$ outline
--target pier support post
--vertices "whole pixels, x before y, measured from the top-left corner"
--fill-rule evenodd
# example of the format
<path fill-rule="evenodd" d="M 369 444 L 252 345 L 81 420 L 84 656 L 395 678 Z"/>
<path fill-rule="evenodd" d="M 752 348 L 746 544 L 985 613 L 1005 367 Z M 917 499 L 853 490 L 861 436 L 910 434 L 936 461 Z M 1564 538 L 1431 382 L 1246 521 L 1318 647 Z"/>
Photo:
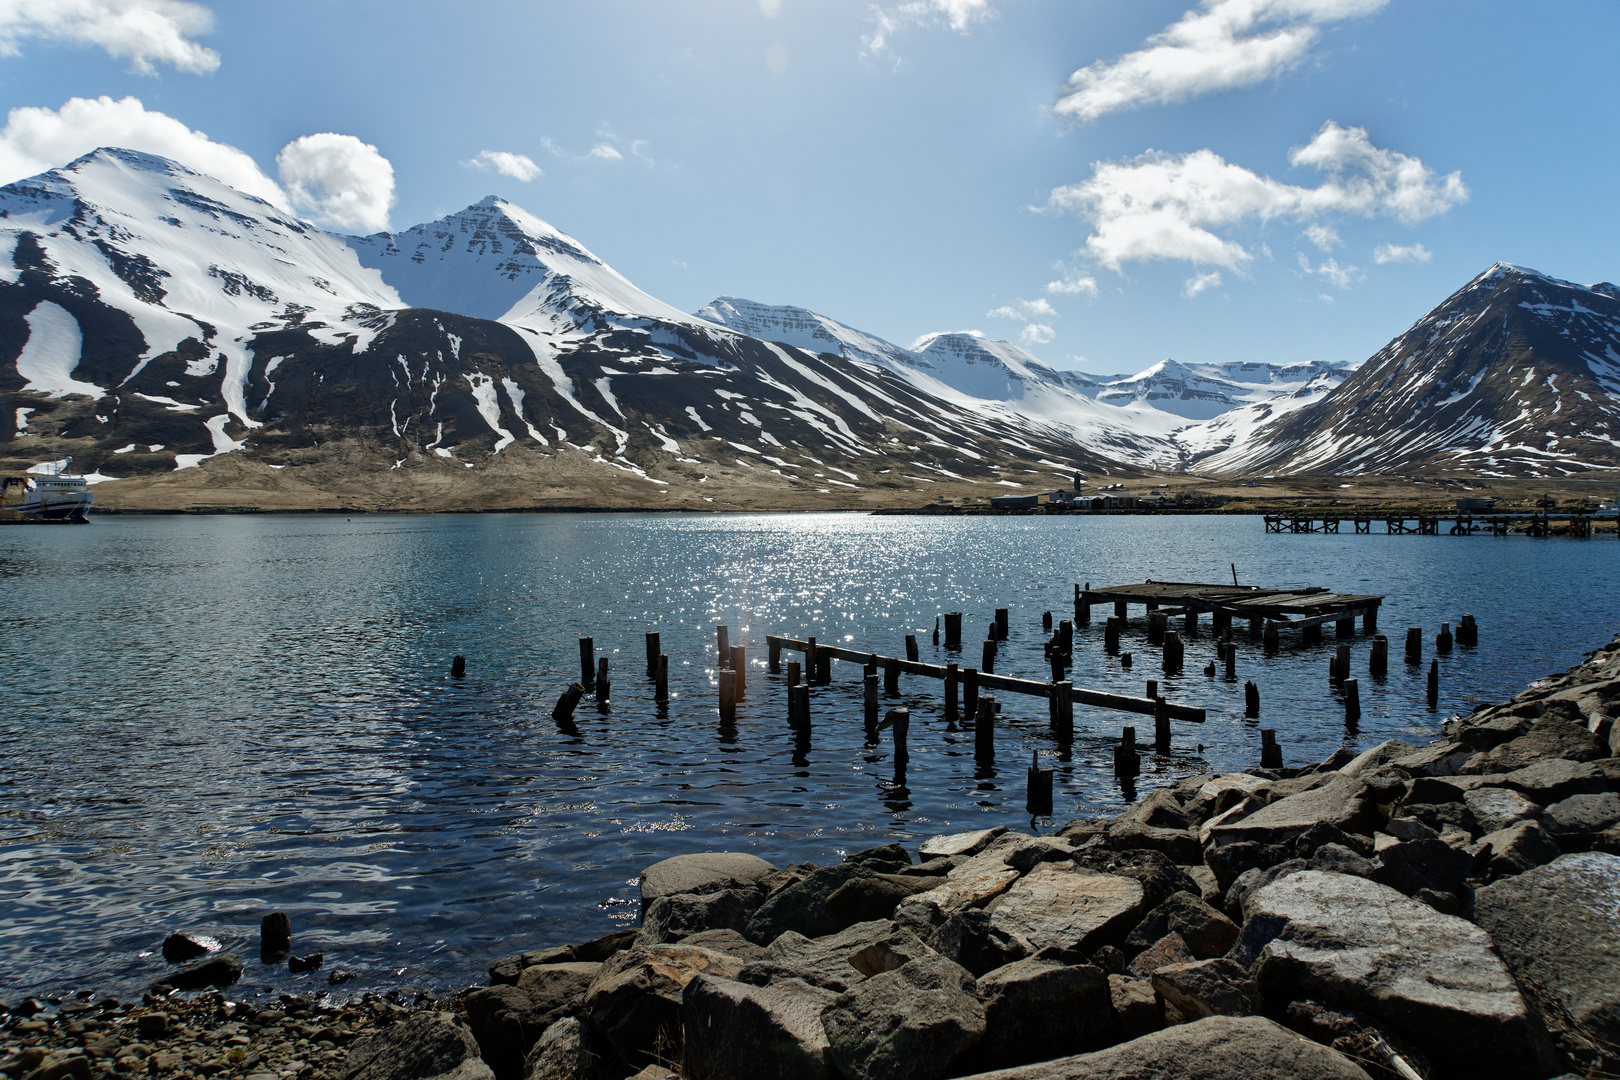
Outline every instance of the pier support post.
<path fill-rule="evenodd" d="M 778 675 L 781 671 L 781 645 L 779 639 L 772 638 L 768 640 L 768 673 Z"/>
<path fill-rule="evenodd" d="M 1457 630 L 1457 644 L 1468 649 L 1477 646 L 1478 636 L 1478 629 L 1473 614 L 1465 613 L 1461 618 Z"/>
<path fill-rule="evenodd" d="M 994 666 L 997 648 L 996 643 L 993 639 L 987 639 L 983 642 L 981 670 L 987 673 L 994 673 Z"/>
<path fill-rule="evenodd" d="M 1353 615 L 1342 619 L 1335 621 L 1335 635 L 1337 639 L 1355 638 L 1355 621 Z"/>
<path fill-rule="evenodd" d="M 963 698 L 963 711 L 965 717 L 976 717 L 979 697 L 978 691 L 979 685 L 978 679 L 979 675 L 978 669 L 968 668 L 962 672 Z"/>
<path fill-rule="evenodd" d="M 464 655 L 457 655 L 453 656 L 450 674 L 452 678 L 460 679 L 465 677 L 466 665 L 466 661 Z"/>
<path fill-rule="evenodd" d="M 994 747 L 996 704 L 996 698 L 987 695 L 979 698 L 975 723 L 975 757 L 979 762 L 994 761 Z"/>
<path fill-rule="evenodd" d="M 1280 746 L 1275 740 L 1275 729 L 1261 729 L 1261 746 L 1260 767 L 1266 769 L 1283 769 L 1283 761 Z"/>
<path fill-rule="evenodd" d="M 1215 610 L 1211 615 L 1213 632 L 1218 636 L 1229 634 L 1232 620 L 1230 612 L 1222 610 Z"/>
<path fill-rule="evenodd" d="M 1301 643 L 1307 645 L 1314 645 L 1321 644 L 1323 640 L 1323 633 L 1321 624 L 1315 624 L 1301 628 L 1300 635 Z"/>
<path fill-rule="evenodd" d="M 1053 628 L 1053 617 L 1050 610 L 1043 612 L 1042 621 L 1042 627 L 1044 632 L 1050 632 Z"/>
<path fill-rule="evenodd" d="M 1050 659 L 1052 682 L 1057 682 L 1062 680 L 1065 674 L 1066 662 L 1066 657 L 1061 651 L 1054 649 L 1051 654 Z"/>
<path fill-rule="evenodd" d="M 1105 651 L 1111 655 L 1119 652 L 1120 642 L 1120 632 L 1121 620 L 1116 616 L 1111 616 L 1106 620 L 1104 637 L 1105 643 Z"/>
<path fill-rule="evenodd" d="M 610 666 L 608 657 L 601 657 L 598 664 L 595 680 L 595 694 L 597 706 L 600 712 L 607 712 L 610 704 L 611 686 L 609 675 Z"/>
<path fill-rule="evenodd" d="M 723 668 L 729 664 L 730 657 L 729 650 L 729 627 L 724 624 L 716 624 L 717 653 L 719 666 Z"/>
<path fill-rule="evenodd" d="M 735 674 L 735 697 L 740 700 L 746 698 L 746 653 L 744 645 L 730 646 L 730 668 Z"/>
<path fill-rule="evenodd" d="M 1091 605 L 1088 594 L 1090 589 L 1090 583 L 1086 582 L 1083 591 L 1079 585 L 1075 585 L 1075 613 L 1074 620 L 1077 625 L 1090 625 L 1090 609 Z"/>
<path fill-rule="evenodd" d="M 787 674 L 786 683 L 790 688 L 800 684 L 802 680 L 802 672 L 800 662 L 794 661 L 790 661 L 787 666 Z"/>
<path fill-rule="evenodd" d="M 1163 644 L 1168 622 L 1168 616 L 1158 611 L 1152 611 L 1147 614 L 1147 643 L 1152 646 L 1159 646 Z"/>
<path fill-rule="evenodd" d="M 950 649 L 961 649 L 961 628 L 962 614 L 958 612 L 949 612 L 944 614 L 945 636 L 945 648 Z"/>
<path fill-rule="evenodd" d="M 807 640 L 804 654 L 802 674 L 804 683 L 809 684 L 815 680 L 818 670 L 816 640 L 815 636 L 809 636 Z M 790 685 L 795 681 L 790 679 Z M 790 672 L 793 665 L 790 664 Z"/>
<path fill-rule="evenodd" d="M 1367 605 L 1363 614 L 1363 634 L 1373 634 L 1377 632 L 1377 616 L 1379 604 L 1375 602 Z"/>
<path fill-rule="evenodd" d="M 1432 710 L 1438 709 L 1439 691 L 1439 664 L 1437 659 L 1431 661 L 1427 679 L 1427 689 L 1428 707 Z"/>
<path fill-rule="evenodd" d="M 1160 754 L 1169 754 L 1171 747 L 1171 732 L 1169 718 L 1168 706 L 1163 696 L 1156 696 L 1154 712 L 1155 734 L 1155 751 Z"/>
<path fill-rule="evenodd" d="M 1061 651 L 1066 659 L 1066 664 L 1072 664 L 1074 635 L 1074 623 L 1070 620 L 1061 620 L 1058 625 L 1058 633 Z"/>
<path fill-rule="evenodd" d="M 1188 638 L 1193 638 L 1199 636 L 1199 622 L 1198 617 L 1199 613 L 1195 609 L 1190 609 L 1186 611 L 1184 618 L 1184 636 Z"/>
<path fill-rule="evenodd" d="M 552 712 L 553 719 L 562 723 L 570 721 L 577 706 L 584 694 L 584 688 L 580 683 L 576 682 L 570 684 L 560 697 Z"/>
<path fill-rule="evenodd" d="M 916 662 L 919 660 L 919 648 L 915 634 L 908 634 L 905 639 L 906 657 L 907 661 Z"/>
<path fill-rule="evenodd" d="M 1140 772 L 1140 759 L 1135 747 L 1135 727 L 1124 727 L 1121 740 L 1114 752 L 1114 773 L 1117 778 L 1128 780 L 1135 778 Z"/>
<path fill-rule="evenodd" d="M 580 637 L 579 642 L 579 651 L 581 676 L 580 681 L 583 686 L 590 686 L 594 684 L 596 664 L 594 654 L 594 640 L 590 637 Z"/>
<path fill-rule="evenodd" d="M 995 609 L 996 640 L 1008 640 L 1010 628 L 1009 608 L 1002 607 Z"/>
<path fill-rule="evenodd" d="M 1249 621 L 1249 636 L 1251 640 L 1260 640 L 1263 635 L 1263 620 L 1260 618 L 1251 618 Z"/>
<path fill-rule="evenodd" d="M 1346 723 L 1352 724 L 1359 720 L 1361 713 L 1359 694 L 1359 684 L 1357 679 L 1352 677 L 1344 679 L 1343 686 Z"/>
<path fill-rule="evenodd" d="M 1280 634 L 1276 625 L 1268 621 L 1265 626 L 1263 641 L 1264 651 L 1269 654 L 1274 654 L 1280 650 Z"/>
<path fill-rule="evenodd" d="M 1251 719 L 1257 719 L 1260 714 L 1260 694 L 1256 684 L 1251 680 L 1245 683 L 1245 717 Z"/>
<path fill-rule="evenodd" d="M 657 659 L 661 652 L 660 636 L 658 632 L 647 632 L 645 636 L 646 642 L 646 669 L 648 678 L 656 678 Z"/>
<path fill-rule="evenodd" d="M 1026 812 L 1033 817 L 1050 817 L 1053 813 L 1053 770 L 1042 770 L 1039 766 L 1039 750 L 1032 751 L 1031 764 L 1027 776 Z"/>
<path fill-rule="evenodd" d="M 1387 675 L 1388 661 L 1388 641 L 1386 636 L 1381 633 L 1374 636 L 1369 658 L 1369 673 L 1376 678 L 1382 678 Z"/>
<path fill-rule="evenodd" d="M 729 668 L 721 670 L 718 674 L 718 695 L 719 715 L 722 723 L 729 726 L 735 723 L 736 715 L 736 701 L 735 672 Z"/>
<path fill-rule="evenodd" d="M 864 726 L 868 743 L 876 742 L 879 722 L 879 678 L 875 673 L 864 676 Z"/>
<path fill-rule="evenodd" d="M 1334 682 L 1342 682 L 1350 677 L 1351 650 L 1349 645 L 1339 645 L 1336 650 Z"/>
<path fill-rule="evenodd" d="M 898 697 L 900 693 L 899 685 L 900 665 L 898 658 L 887 657 L 884 663 L 884 692 L 887 697 Z"/>
<path fill-rule="evenodd" d="M 1436 636 L 1435 645 L 1437 653 L 1446 654 L 1452 650 L 1453 642 L 1453 637 L 1449 623 L 1442 623 L 1440 631 Z"/>
<path fill-rule="evenodd" d="M 1128 622 L 1128 610 L 1127 601 L 1123 600 L 1116 600 L 1115 605 L 1115 617 L 1117 617 L 1122 625 Z"/>
<path fill-rule="evenodd" d="M 1073 742 L 1073 713 L 1072 682 L 1061 681 L 1054 684 L 1052 690 L 1055 700 L 1055 733 L 1060 746 L 1065 748 Z"/>
<path fill-rule="evenodd" d="M 910 716 L 909 709 L 897 708 L 889 711 L 886 718 L 886 723 L 891 729 L 895 764 L 904 763 L 909 758 L 907 743 Z"/>
<path fill-rule="evenodd" d="M 1235 669 L 1236 649 L 1235 642 L 1228 640 L 1222 644 L 1225 667 L 1225 678 L 1230 681 L 1235 679 Z"/>
<path fill-rule="evenodd" d="M 1412 627 L 1407 630 L 1405 645 L 1405 661 L 1410 664 L 1420 663 L 1422 656 L 1422 630 L 1418 627 Z"/>
<path fill-rule="evenodd" d="M 958 695 L 960 678 L 958 664 L 949 662 L 946 666 L 944 682 L 945 702 L 945 718 L 949 726 L 954 727 L 959 719 Z"/>
<path fill-rule="evenodd" d="M 654 678 L 655 682 L 655 703 L 661 706 L 667 704 L 669 700 L 668 679 L 668 654 L 660 654 Z"/>
<path fill-rule="evenodd" d="M 935 623 L 933 628 L 932 637 L 932 645 L 938 647 L 940 643 L 940 617 L 936 615 Z"/>
<path fill-rule="evenodd" d="M 1163 654 L 1163 665 L 1165 673 L 1172 673 L 1182 669 L 1184 657 L 1184 646 L 1180 637 L 1175 631 L 1166 631 Z"/>

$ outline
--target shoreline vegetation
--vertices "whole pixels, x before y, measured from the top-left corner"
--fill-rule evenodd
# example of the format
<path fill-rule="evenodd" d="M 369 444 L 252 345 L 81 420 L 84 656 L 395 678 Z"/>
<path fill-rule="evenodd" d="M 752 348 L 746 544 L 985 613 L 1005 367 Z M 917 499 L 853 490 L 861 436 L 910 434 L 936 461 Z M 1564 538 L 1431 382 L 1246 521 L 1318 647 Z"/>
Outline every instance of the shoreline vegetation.
<path fill-rule="evenodd" d="M 353 999 L 256 996 L 236 984 L 245 966 L 234 956 L 210 953 L 160 976 L 140 1002 L 122 1003 L 89 990 L 0 1004 L 0 1071 L 13 1080 L 617 1080 L 623 1078 L 894 1080 L 1132 1077 L 1356 1078 L 1613 1076 L 1620 1067 L 1620 725 L 1620 636 L 1571 669 L 1450 723 L 1430 746 L 1388 741 L 1356 754 L 1342 748 L 1320 764 L 1193 776 L 1151 793 L 1116 818 L 1072 821 L 1044 836 L 999 827 L 852 852 L 840 864 L 775 867 L 748 853 L 693 853 L 667 859 L 641 871 L 641 925 L 591 941 L 492 959 L 489 982 L 442 1002 L 404 990 Z M 286 948 L 284 924 L 268 917 L 265 948 Z"/>

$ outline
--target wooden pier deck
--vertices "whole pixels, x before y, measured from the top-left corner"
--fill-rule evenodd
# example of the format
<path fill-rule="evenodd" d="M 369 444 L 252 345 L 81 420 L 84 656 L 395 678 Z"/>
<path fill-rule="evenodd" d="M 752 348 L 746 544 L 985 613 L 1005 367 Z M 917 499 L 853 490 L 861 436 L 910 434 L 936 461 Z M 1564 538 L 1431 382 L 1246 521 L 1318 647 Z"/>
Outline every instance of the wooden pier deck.
<path fill-rule="evenodd" d="M 1595 523 L 1600 519 L 1596 513 L 1571 510 L 1527 513 L 1500 513 L 1489 511 L 1461 511 L 1409 513 L 1337 513 L 1325 512 L 1264 515 L 1266 533 L 1291 534 L 1339 534 L 1344 524 L 1350 524 L 1354 534 L 1372 534 L 1375 524 L 1383 524 L 1382 534 L 1391 535 L 1478 535 L 1507 536 L 1517 525 L 1525 535 L 1533 537 L 1562 536 L 1583 539 L 1592 539 Z M 1616 516 L 1616 533 L 1620 536 L 1620 516 Z"/>
<path fill-rule="evenodd" d="M 1102 588 L 1076 588 L 1076 612 L 1080 623 L 1090 622 L 1090 606 L 1112 604 L 1117 618 L 1127 620 L 1129 604 L 1140 604 L 1149 612 L 1186 616 L 1186 633 L 1192 637 L 1198 633 L 1197 614 L 1210 613 L 1215 634 L 1227 630 L 1234 620 L 1247 621 L 1255 637 L 1264 629 L 1274 630 L 1289 629 L 1308 630 L 1329 622 L 1344 624 L 1361 615 L 1366 633 L 1376 632 L 1378 610 L 1384 596 L 1333 593 L 1324 588 L 1276 589 L 1251 586 L 1201 583 L 1159 582 L 1150 580 L 1143 583 Z"/>

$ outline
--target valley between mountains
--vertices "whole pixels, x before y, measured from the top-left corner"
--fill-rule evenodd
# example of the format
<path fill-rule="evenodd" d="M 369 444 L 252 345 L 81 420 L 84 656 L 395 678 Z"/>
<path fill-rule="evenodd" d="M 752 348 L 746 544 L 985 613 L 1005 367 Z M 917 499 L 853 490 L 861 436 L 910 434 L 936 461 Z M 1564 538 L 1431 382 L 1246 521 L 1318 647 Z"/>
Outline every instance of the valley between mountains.
<path fill-rule="evenodd" d="M 807 310 L 724 296 L 689 314 L 644 293 L 572 238 L 498 198 L 395 234 L 336 236 L 166 158 L 108 148 L 0 191 L 0 471 L 13 476 L 71 455 L 104 508 L 442 510 L 534 508 L 791 509 L 875 507 L 1072 489 L 1077 472 L 1093 487 L 1199 477 L 1421 477 L 1520 480 L 1613 476 L 1620 458 L 1620 289 L 1578 285 L 1502 263 L 1485 270 L 1359 366 L 1334 363 L 1197 365 L 1167 360 L 1135 375 L 1106 378 L 1050 368 L 1017 346 L 968 333 L 932 333 L 904 348 Z"/>

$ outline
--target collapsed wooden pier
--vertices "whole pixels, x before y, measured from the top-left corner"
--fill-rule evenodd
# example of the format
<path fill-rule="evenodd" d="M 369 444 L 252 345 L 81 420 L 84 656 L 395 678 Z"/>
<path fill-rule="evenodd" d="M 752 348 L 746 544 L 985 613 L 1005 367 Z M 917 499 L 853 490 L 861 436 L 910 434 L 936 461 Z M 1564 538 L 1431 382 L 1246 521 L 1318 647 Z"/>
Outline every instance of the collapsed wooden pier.
<path fill-rule="evenodd" d="M 1283 629 L 1301 630 L 1305 642 L 1320 640 L 1322 624 L 1333 622 L 1340 637 L 1354 636 L 1356 617 L 1361 616 L 1365 634 L 1377 631 L 1377 613 L 1384 596 L 1333 593 L 1324 588 L 1275 589 L 1252 586 L 1198 583 L 1149 582 L 1096 589 L 1076 587 L 1076 620 L 1089 623 L 1091 606 L 1110 604 L 1123 626 L 1131 604 L 1143 605 L 1149 617 L 1150 643 L 1156 630 L 1164 634 L 1164 627 L 1155 625 L 1177 615 L 1185 619 L 1185 636 L 1198 636 L 1200 614 L 1209 613 L 1213 632 L 1220 636 L 1236 622 L 1248 622 L 1251 637 L 1269 636 Z"/>

